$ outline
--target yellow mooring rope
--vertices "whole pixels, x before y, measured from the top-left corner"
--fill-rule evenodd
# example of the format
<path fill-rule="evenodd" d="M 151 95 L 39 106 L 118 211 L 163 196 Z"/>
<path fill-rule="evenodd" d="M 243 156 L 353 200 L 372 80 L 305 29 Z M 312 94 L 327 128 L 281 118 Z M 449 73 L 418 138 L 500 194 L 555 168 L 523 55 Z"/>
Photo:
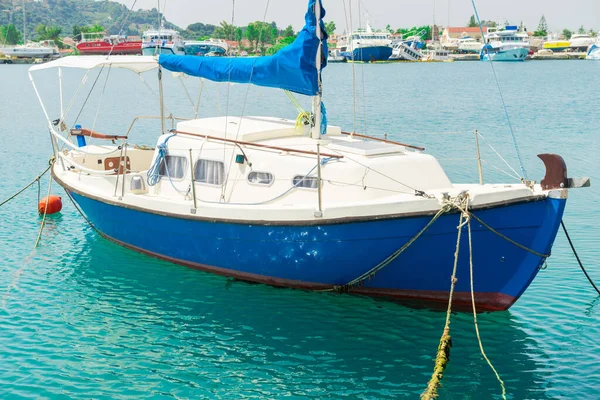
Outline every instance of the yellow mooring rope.
<path fill-rule="evenodd" d="M 437 352 L 433 373 L 424 392 L 419 396 L 423 400 L 430 400 L 438 397 L 438 389 L 441 385 L 441 381 L 450 356 L 450 350 L 452 343 L 450 333 L 450 320 L 452 308 L 453 295 L 457 281 L 456 277 L 459 255 L 462 229 L 465 224 L 462 219 L 469 218 L 464 213 L 460 213 L 457 240 L 451 283 L 445 326 L 440 341 Z"/>
<path fill-rule="evenodd" d="M 472 305 L 473 313 L 474 325 L 480 350 L 482 355 L 495 375 L 497 379 L 500 384 L 502 391 L 502 398 L 506 400 L 506 390 L 505 385 L 499 374 L 486 354 L 484 350 L 480 335 L 477 319 L 477 315 L 474 292 L 473 264 L 473 253 L 472 244 L 471 225 L 471 221 L 469 217 L 467 219 L 468 235 L 470 258 L 470 288 Z"/>

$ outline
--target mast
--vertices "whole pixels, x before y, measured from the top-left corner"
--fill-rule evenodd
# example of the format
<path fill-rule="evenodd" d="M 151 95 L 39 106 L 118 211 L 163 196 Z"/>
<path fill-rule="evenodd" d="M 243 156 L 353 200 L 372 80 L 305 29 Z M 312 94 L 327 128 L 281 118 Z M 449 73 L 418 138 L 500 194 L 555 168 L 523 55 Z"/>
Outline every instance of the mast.
<path fill-rule="evenodd" d="M 25 4 L 25 0 L 23 0 L 23 4 L 22 8 L 23 12 L 23 44 L 26 44 L 26 15 Z"/>
<path fill-rule="evenodd" d="M 316 35 L 319 40 L 319 44 L 316 57 L 316 64 L 319 88 L 318 92 L 313 98 L 313 110 L 314 124 L 312 128 L 311 135 L 312 139 L 320 139 L 321 135 L 320 129 L 322 118 L 321 110 L 322 94 L 321 76 L 322 54 L 322 41 L 321 43 L 322 36 L 320 20 L 321 20 L 321 0 L 316 0 L 315 5 L 316 31 Z"/>
<path fill-rule="evenodd" d="M 320 145 L 322 116 L 321 112 L 322 94 L 321 74 L 322 56 L 322 42 L 321 19 L 321 0 L 316 0 L 315 3 L 316 35 L 319 40 L 319 44 L 316 57 L 316 63 L 318 82 L 318 91 L 317 95 L 313 97 L 313 108 L 314 124 L 312 128 L 311 135 L 312 139 L 317 139 L 317 168 L 318 200 L 318 210 L 315 214 L 315 217 L 319 218 L 323 216 L 322 197 L 322 182 L 321 159 Z"/>

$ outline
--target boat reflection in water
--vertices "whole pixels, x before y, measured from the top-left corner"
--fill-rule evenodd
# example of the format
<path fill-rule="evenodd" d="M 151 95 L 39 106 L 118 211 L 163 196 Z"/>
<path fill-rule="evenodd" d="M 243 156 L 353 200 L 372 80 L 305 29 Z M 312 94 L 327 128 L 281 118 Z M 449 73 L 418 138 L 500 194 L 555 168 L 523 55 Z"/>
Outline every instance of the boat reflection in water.
<path fill-rule="evenodd" d="M 44 279 L 56 280 L 63 315 L 72 332 L 70 346 L 81 358 L 81 369 L 60 371 L 70 378 L 66 391 L 79 387 L 88 372 L 100 377 L 119 373 L 120 385 L 109 385 L 106 380 L 97 379 L 88 384 L 116 394 L 125 386 L 134 393 L 147 391 L 146 383 L 138 374 L 157 377 L 163 391 L 180 393 L 186 397 L 221 396 L 233 386 L 237 397 L 258 393 L 271 398 L 287 393 L 303 393 L 304 398 L 321 398 L 327 395 L 342 395 L 351 391 L 371 398 L 418 397 L 430 374 L 432 351 L 437 345 L 444 314 L 438 311 L 418 310 L 362 297 L 311 294 L 307 292 L 256 285 L 191 270 L 130 252 L 96 235 L 81 222 L 78 228 L 86 231 L 79 243 L 63 242 L 64 248 L 57 249 L 61 271 L 48 264 L 40 266 Z M 491 313 L 478 316 L 486 351 L 506 384 L 508 393 L 515 399 L 542 398 L 553 377 L 546 367 L 547 356 L 511 313 Z M 453 357 L 440 395 L 460 393 L 461 398 L 493 398 L 499 394 L 498 383 L 479 352 L 471 314 L 455 314 L 452 321 Z M 128 350 L 127 367 L 120 369 L 112 363 L 98 363 L 96 359 L 119 357 Z M 110 327 L 110 342 L 97 328 Z"/>

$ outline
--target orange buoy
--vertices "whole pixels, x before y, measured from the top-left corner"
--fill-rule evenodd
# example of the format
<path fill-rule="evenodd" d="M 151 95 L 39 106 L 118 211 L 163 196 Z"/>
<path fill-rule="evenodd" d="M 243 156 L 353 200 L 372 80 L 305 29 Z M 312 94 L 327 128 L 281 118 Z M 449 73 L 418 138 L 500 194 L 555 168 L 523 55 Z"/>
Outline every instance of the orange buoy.
<path fill-rule="evenodd" d="M 45 197 L 41 199 L 38 205 L 38 212 L 43 215 L 45 211 L 48 215 L 57 213 L 61 211 L 62 207 L 62 201 L 61 197 L 55 195 L 51 195 Z"/>

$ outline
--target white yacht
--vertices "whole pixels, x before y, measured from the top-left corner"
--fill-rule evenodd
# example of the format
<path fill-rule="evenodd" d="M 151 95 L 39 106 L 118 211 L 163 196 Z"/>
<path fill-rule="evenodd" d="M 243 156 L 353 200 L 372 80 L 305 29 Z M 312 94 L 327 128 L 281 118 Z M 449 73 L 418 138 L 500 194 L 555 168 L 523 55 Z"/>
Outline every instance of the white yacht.
<path fill-rule="evenodd" d="M 473 38 L 469 36 L 463 36 L 465 37 L 459 38 L 457 47 L 459 52 L 464 53 L 472 53 L 479 54 L 484 44 Z"/>
<path fill-rule="evenodd" d="M 530 51 L 530 45 L 528 33 L 519 30 L 517 26 L 504 26 L 496 28 L 489 28 L 488 32 L 485 36 L 486 44 L 482 47 L 480 55 L 481 60 L 502 61 L 525 61 Z"/>
<path fill-rule="evenodd" d="M 340 41 L 341 44 L 340 49 L 341 54 L 348 60 L 362 62 L 368 62 L 385 61 L 389 59 L 392 54 L 392 42 L 389 32 L 374 32 L 368 22 L 365 29 L 358 29 L 350 35 L 342 37 Z"/>
<path fill-rule="evenodd" d="M 586 56 L 586 60 L 591 60 L 600 61 L 600 44 L 593 44 L 589 46 Z"/>
<path fill-rule="evenodd" d="M 35 42 L 29 42 L 23 45 L 17 45 L 13 47 L 8 47 L 0 48 L 0 52 L 7 56 L 19 58 L 51 58 L 60 57 L 58 48 L 53 40 L 47 40 L 49 41 Z"/>
<path fill-rule="evenodd" d="M 416 47 L 410 46 L 404 41 L 401 40 L 394 43 L 392 53 L 390 60 L 407 61 L 420 61 L 425 55 Z"/>
<path fill-rule="evenodd" d="M 571 38 L 569 48 L 573 50 L 577 50 L 584 51 L 586 50 L 593 44 L 594 40 L 590 35 L 586 34 L 574 34 Z"/>
<path fill-rule="evenodd" d="M 161 54 L 166 54 L 185 55 L 185 50 L 183 37 L 176 30 L 161 28 L 157 30 L 149 30 L 144 32 L 142 44 L 142 55 L 149 56 Z"/>
<path fill-rule="evenodd" d="M 347 62 L 347 61 L 346 57 L 342 55 L 339 49 L 331 49 L 330 51 L 329 49 L 327 61 L 329 63 L 343 63 Z"/>
<path fill-rule="evenodd" d="M 223 56 L 227 55 L 229 48 L 228 44 L 224 40 L 218 39 L 207 39 L 209 40 L 195 41 L 185 41 L 184 46 L 184 51 L 186 55 L 203 56 Z"/>

